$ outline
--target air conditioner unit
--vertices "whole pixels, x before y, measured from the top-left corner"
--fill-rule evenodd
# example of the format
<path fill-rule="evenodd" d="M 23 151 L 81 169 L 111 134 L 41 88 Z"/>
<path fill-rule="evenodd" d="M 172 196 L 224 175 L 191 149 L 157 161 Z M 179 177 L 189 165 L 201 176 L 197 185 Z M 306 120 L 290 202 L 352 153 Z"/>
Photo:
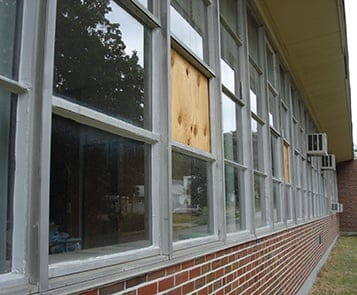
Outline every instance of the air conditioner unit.
<path fill-rule="evenodd" d="M 336 170 L 335 155 L 331 154 L 328 154 L 330 155 L 320 157 L 322 161 L 321 169 L 324 170 Z"/>
<path fill-rule="evenodd" d="M 327 135 L 324 133 L 314 133 L 310 134 L 307 134 L 307 153 L 308 155 L 319 156 L 326 156 L 328 155 L 327 148 Z"/>
<path fill-rule="evenodd" d="M 339 203 L 331 203 L 331 211 L 334 212 L 338 212 L 339 208 Z"/>
<path fill-rule="evenodd" d="M 338 208 L 337 212 L 339 213 L 343 213 L 343 204 L 342 203 L 338 203 Z"/>

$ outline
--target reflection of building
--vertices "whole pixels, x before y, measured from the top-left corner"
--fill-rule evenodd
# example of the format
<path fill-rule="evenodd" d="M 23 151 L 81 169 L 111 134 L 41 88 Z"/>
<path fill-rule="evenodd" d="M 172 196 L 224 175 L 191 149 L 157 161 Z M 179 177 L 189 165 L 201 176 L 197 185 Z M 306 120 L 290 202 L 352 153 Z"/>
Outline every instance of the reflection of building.
<path fill-rule="evenodd" d="M 327 152 L 336 155 L 340 195 L 349 195 L 341 186 L 350 175 L 353 159 L 348 71 L 343 0 L 308 1 L 236 0 L 178 0 L 76 1 L 70 0 L 38 1 L 2 0 L 0 7 L 0 294 L 105 294 L 118 293 L 137 294 L 287 294 L 306 293 L 314 274 L 338 236 L 340 213 L 331 206 L 343 200 L 347 218 L 354 207 L 348 207 L 346 199 L 337 197 L 336 170 L 321 170 L 321 155 Z M 312 133 L 328 140 L 328 150 L 317 140 L 308 151 L 307 135 Z M 353 186 L 345 186 L 353 193 Z"/>

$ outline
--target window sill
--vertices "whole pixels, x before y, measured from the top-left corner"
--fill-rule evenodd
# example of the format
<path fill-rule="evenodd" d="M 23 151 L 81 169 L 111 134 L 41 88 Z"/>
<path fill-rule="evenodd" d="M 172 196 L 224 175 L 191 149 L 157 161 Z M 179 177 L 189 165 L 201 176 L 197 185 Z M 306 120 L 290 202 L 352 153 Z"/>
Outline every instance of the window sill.
<path fill-rule="evenodd" d="M 84 259 L 79 256 L 79 259 L 54 263 L 49 265 L 49 276 L 50 278 L 91 270 L 104 267 L 109 267 L 117 264 L 121 264 L 125 263 L 129 261 L 136 261 L 140 259 L 147 257 L 154 257 L 160 255 L 160 250 L 156 247 L 151 247 L 140 249 L 135 249 L 128 251 L 112 254 L 103 255 L 101 256 L 88 258 Z"/>
<path fill-rule="evenodd" d="M 37 291 L 37 287 L 33 285 L 29 285 L 24 275 L 20 274 L 11 273 L 7 273 L 5 274 L 1 274 L 0 277 L 0 285 L 1 287 L 0 294 L 25 294 L 32 293 Z"/>

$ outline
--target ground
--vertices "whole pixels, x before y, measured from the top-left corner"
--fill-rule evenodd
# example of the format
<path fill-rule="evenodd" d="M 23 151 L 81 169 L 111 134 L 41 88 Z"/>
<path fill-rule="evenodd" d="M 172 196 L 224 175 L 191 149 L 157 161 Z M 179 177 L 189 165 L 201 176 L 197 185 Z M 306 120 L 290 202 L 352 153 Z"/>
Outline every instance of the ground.
<path fill-rule="evenodd" d="M 327 294 L 348 295 L 357 294 L 357 236 L 341 236 L 338 240 L 327 262 L 320 272 L 310 293 L 310 295 L 329 295 Z"/>

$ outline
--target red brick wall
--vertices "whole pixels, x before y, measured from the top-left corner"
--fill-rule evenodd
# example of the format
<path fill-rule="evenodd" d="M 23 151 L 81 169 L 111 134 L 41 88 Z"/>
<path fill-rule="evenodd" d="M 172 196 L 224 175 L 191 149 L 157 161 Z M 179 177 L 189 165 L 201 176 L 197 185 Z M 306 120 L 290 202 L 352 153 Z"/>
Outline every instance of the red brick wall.
<path fill-rule="evenodd" d="M 221 251 L 207 255 L 153 272 L 147 273 L 108 285 L 85 291 L 82 295 L 102 295 L 122 291 L 123 294 L 146 295 L 159 293 L 164 294 L 256 294 L 296 294 L 299 289 L 337 235 L 338 231 L 338 218 L 335 214 L 327 217 L 262 238 L 231 247 Z"/>
<path fill-rule="evenodd" d="M 343 212 L 340 216 L 340 228 L 341 232 L 357 232 L 357 160 L 353 160 L 340 163 L 337 165 L 337 169 L 338 189 L 339 200 L 343 205 Z"/>

